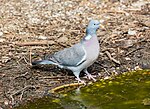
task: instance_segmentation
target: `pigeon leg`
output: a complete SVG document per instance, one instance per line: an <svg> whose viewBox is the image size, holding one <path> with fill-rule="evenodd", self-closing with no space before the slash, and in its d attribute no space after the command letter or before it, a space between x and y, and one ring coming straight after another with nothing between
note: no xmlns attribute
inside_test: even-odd
<svg viewBox="0 0 150 109"><path fill-rule="evenodd" d="M73 72L76 77L76 81L77 79L78 83L82 83L86 85L85 81L81 80L79 77L80 72Z"/></svg>
<svg viewBox="0 0 150 109"><path fill-rule="evenodd" d="M92 81L96 81L96 79L89 73L88 73L87 69L82 70L87 74L88 78L94 80Z"/></svg>

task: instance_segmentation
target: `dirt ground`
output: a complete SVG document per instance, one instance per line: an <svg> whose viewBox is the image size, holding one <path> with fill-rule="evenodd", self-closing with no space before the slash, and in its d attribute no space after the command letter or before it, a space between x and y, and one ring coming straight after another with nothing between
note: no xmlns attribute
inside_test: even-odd
<svg viewBox="0 0 150 109"><path fill-rule="evenodd" d="M60 69L56 66L43 66L39 68L32 68L31 61L40 59L46 55L70 46L80 41L80 40L85 34L85 29L90 19L95 19L100 20L105 27L105 29L99 29L97 33L100 42L101 50L98 60L88 69L91 74L95 76L96 79L118 74L128 71L142 69L150 69L150 0L71 0L73 1L67 0L1 0L0 7L0 77L0 109L11 108L19 103L33 99L35 97L42 97L46 91L55 87L65 84L76 82L74 75L72 75L71 71ZM88 81L81 72L81 78L88 82Z"/></svg>

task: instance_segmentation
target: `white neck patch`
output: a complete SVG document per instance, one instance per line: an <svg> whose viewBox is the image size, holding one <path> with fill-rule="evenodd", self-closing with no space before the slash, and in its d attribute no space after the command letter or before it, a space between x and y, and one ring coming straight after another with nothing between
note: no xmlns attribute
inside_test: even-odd
<svg viewBox="0 0 150 109"><path fill-rule="evenodd" d="M91 35L87 35L85 38L87 40L89 40L93 37Z"/></svg>

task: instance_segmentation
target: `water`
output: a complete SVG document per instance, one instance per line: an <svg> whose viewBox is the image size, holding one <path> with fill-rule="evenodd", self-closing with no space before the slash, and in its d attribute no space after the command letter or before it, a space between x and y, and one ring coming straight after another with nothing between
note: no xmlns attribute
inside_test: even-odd
<svg viewBox="0 0 150 109"><path fill-rule="evenodd" d="M50 97L45 97L34 101L22 106L15 108L18 109L150 109L150 71L138 71L136 72L131 72L120 75L111 79L98 81L86 87L79 89L74 90L67 93L63 93L59 94L59 96L54 98Z"/></svg>

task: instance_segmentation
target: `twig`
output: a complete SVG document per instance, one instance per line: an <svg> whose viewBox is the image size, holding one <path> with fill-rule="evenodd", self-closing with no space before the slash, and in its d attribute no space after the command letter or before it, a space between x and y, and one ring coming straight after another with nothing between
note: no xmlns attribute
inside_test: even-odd
<svg viewBox="0 0 150 109"><path fill-rule="evenodd" d="M10 95L11 100L13 105L15 104L15 101L13 95Z"/></svg>
<svg viewBox="0 0 150 109"><path fill-rule="evenodd" d="M107 51L105 51L106 55L110 58L109 59L118 64L120 64L120 62L113 58L109 52Z"/></svg>
<svg viewBox="0 0 150 109"><path fill-rule="evenodd" d="M60 45L65 48L71 46L68 44L63 44L58 42L58 45Z"/></svg>
<svg viewBox="0 0 150 109"><path fill-rule="evenodd" d="M74 83L70 84L66 84L61 86L59 86L48 91L50 93L54 93L60 90L61 89L63 89L67 87L80 86L85 84L83 83Z"/></svg>
<svg viewBox="0 0 150 109"><path fill-rule="evenodd" d="M109 77L110 73L105 69L107 68L103 68Z"/></svg>
<svg viewBox="0 0 150 109"><path fill-rule="evenodd" d="M140 11L140 9L124 9L127 11Z"/></svg>
<svg viewBox="0 0 150 109"><path fill-rule="evenodd" d="M26 64L29 64L27 61L25 57L23 57L24 60Z"/></svg>
<svg viewBox="0 0 150 109"><path fill-rule="evenodd" d="M127 53L125 56L127 56L134 52L138 50L143 49L143 47L139 47Z"/></svg>
<svg viewBox="0 0 150 109"><path fill-rule="evenodd" d="M35 86L27 85L29 86L26 86L23 88L11 94L10 96L12 99L14 95L18 94L23 91L27 90L29 88L34 88L35 90ZM14 102L14 99L13 100Z"/></svg>
<svg viewBox="0 0 150 109"><path fill-rule="evenodd" d="M10 97L12 100L12 104L16 103L15 102L14 97L12 96L19 94L19 93L24 91L28 89L29 88L34 88L35 90L35 86L27 85L29 86L26 86L23 88L17 91L12 93L10 96ZM21 96L23 96L22 93Z"/></svg>
<svg viewBox="0 0 150 109"><path fill-rule="evenodd" d="M117 14L123 14L128 15L129 13L123 10L110 10L106 12L109 13L117 13L115 14L119 13Z"/></svg>
<svg viewBox="0 0 150 109"><path fill-rule="evenodd" d="M21 92L28 89L29 88L34 88L35 90L35 86L29 85L27 86L26 86L23 88L11 94L13 96L20 93Z"/></svg>
<svg viewBox="0 0 150 109"><path fill-rule="evenodd" d="M105 38L101 39L101 43L104 42L102 43L106 43L108 39L112 39L118 35L115 34L113 34Z"/></svg>
<svg viewBox="0 0 150 109"><path fill-rule="evenodd" d="M31 55L32 53L32 49L30 49L29 52L29 64L32 65L31 63L32 61Z"/></svg>
<svg viewBox="0 0 150 109"><path fill-rule="evenodd" d="M34 42L16 42L15 45L22 46L29 46L42 45L50 45L48 44L52 45L56 42L52 41L36 41Z"/></svg>
<svg viewBox="0 0 150 109"><path fill-rule="evenodd" d="M0 66L5 67L7 65L0 63Z"/></svg>
<svg viewBox="0 0 150 109"><path fill-rule="evenodd" d="M97 64L101 66L103 68L101 69L105 69L103 70L108 74L106 75L110 75L110 74L106 69L107 67L102 64L98 63L100 62L94 62Z"/></svg>
<svg viewBox="0 0 150 109"><path fill-rule="evenodd" d="M39 77L39 79L56 79L61 78L65 78L67 77L65 76L47 76L43 77ZM69 76L66 78L71 78L70 79L74 78L74 76Z"/></svg>
<svg viewBox="0 0 150 109"><path fill-rule="evenodd" d="M21 77L25 77L26 79L26 75L29 73L27 71L26 73L16 76L14 79Z"/></svg>
<svg viewBox="0 0 150 109"><path fill-rule="evenodd" d="M20 101L21 101L25 90L24 89L21 93L20 97Z"/></svg>

